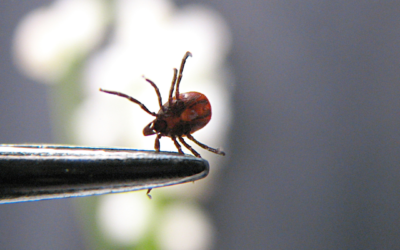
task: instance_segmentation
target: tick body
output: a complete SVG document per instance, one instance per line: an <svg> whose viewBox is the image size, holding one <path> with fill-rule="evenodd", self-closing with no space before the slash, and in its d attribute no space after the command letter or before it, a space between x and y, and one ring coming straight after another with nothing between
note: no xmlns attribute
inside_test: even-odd
<svg viewBox="0 0 400 250"><path fill-rule="evenodd" d="M183 58L179 71L175 69L169 93L169 97L167 102L163 105L160 92L155 83L145 77L145 80L151 84L155 90L158 98L160 109L157 113L149 111L146 106L136 99L123 93L100 89L103 92L123 97L139 105L147 113L156 118L144 128L143 133L145 136L156 135L155 144L155 150L160 152L160 138L164 136L171 138L180 154L183 154L180 143L181 143L197 157L201 157L199 153L192 148L182 137L186 137L204 149L217 154L226 155L223 151L208 146L196 140L191 134L202 128L210 121L212 115L210 102L205 95L197 92L193 92L179 93L179 88L182 77L183 69L187 59L192 53L186 52Z"/></svg>

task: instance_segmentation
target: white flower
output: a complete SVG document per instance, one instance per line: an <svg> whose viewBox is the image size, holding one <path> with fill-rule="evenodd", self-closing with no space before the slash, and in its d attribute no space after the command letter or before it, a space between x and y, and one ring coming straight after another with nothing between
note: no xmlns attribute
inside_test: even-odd
<svg viewBox="0 0 400 250"><path fill-rule="evenodd" d="M193 5L178 9L169 0L118 0L116 6L116 20L114 30L106 45L89 59L84 70L85 100L76 112L72 125L75 129L75 141L80 144L99 146L125 146L153 150L155 136L143 136L142 129L155 118L143 111L138 105L120 97L99 92L99 88L122 92L131 96L144 103L149 110L156 112L160 109L155 91L151 85L142 78L142 74L155 82L159 88L165 104L167 100L173 74L173 68L178 68L186 51L192 52L193 56L186 61L180 92L197 91L206 95L212 106L212 118L208 125L193 135L196 139L213 147L222 146L227 136L231 115L230 104L231 78L224 61L230 46L230 36L228 28L218 13L202 6ZM164 213L157 211L153 214L158 217L157 224L156 237L162 249L208 249L212 243L213 228L209 219L204 212L193 204L180 203L171 205ZM102 212L98 218L107 229L103 232L119 244L135 244L134 239L139 239L132 226L133 216L131 212L140 214L144 211L139 202L133 208L110 215L107 211L119 206L114 206L109 202L100 204ZM205 197L205 190L213 186L208 183L214 179L210 176L200 182L153 190L153 204L158 194L176 197L189 196L193 198ZM210 153L193 145L215 168L224 157ZM162 138L161 143L161 151L177 151L170 138ZM127 220L121 220L126 212ZM143 192L137 194L147 198Z"/></svg>
<svg viewBox="0 0 400 250"><path fill-rule="evenodd" d="M213 242L215 233L211 221L204 211L194 204L186 202L177 202L172 205L168 206L165 210L162 218L159 222L159 226L157 238L159 244L163 250L203 250L210 249Z"/></svg>
<svg viewBox="0 0 400 250"><path fill-rule="evenodd" d="M59 0L46 7L42 7L35 10L30 13L24 18L16 29L14 47L15 62L21 69L25 73L34 79L49 83L53 83L63 76L71 65L73 63L84 56L100 42L104 34L106 18L106 9L104 3L98 0Z"/></svg>
<svg viewBox="0 0 400 250"><path fill-rule="evenodd" d="M99 200L100 202L97 213L97 220L100 230L108 239L121 245L131 245L136 243L146 234L149 229L151 217L154 212L154 203L151 202L144 193L138 192L128 192L130 193L125 193L101 196Z"/></svg>

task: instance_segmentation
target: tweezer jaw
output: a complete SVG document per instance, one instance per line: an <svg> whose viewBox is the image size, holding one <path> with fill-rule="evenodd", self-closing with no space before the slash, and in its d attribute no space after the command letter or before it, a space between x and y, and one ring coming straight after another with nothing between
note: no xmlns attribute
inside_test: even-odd
<svg viewBox="0 0 400 250"><path fill-rule="evenodd" d="M47 199L78 197L119 192L135 191L145 189L150 189L195 181L207 177L209 170L209 165L206 160L189 155L183 155L171 152L163 152L147 151L124 148L89 147L60 145L14 145L0 144L0 203L9 203Z"/></svg>

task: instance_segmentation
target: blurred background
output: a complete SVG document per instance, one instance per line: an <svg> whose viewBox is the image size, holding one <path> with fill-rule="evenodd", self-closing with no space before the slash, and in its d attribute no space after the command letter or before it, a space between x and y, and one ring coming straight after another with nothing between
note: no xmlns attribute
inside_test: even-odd
<svg viewBox="0 0 400 250"><path fill-rule="evenodd" d="M144 1L49 0L15 1L0 1L0 106L0 143L66 143L102 146L126 146L151 150L155 138L142 136L141 129L152 120L141 109L125 100L98 92L99 87L125 92L142 100L152 110L157 110L157 100L153 89L141 78L143 74L157 83L165 100L172 75L172 68L178 66L185 51L190 50L194 56L187 61L181 91L200 91L208 96L213 108L213 119L207 127L195 134L197 139L213 147L222 147L228 156L220 157L198 150L211 163L211 175L204 180L167 190L153 190L153 200L148 200L143 192L83 198L0 205L0 249L290 249L395 249L400 247L400 132L400 3L371 1L207 1L160 0ZM170 142L166 139L161 141L161 150L174 150Z"/></svg>

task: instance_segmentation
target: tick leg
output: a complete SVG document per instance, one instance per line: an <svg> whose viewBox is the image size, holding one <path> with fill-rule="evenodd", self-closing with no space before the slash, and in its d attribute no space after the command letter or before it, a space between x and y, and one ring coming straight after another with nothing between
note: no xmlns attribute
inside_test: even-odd
<svg viewBox="0 0 400 250"><path fill-rule="evenodd" d="M222 155L224 156L225 154L225 152L224 152L219 149L215 149L210 147L206 145L201 143L194 138L191 134L186 134L187 138L191 140L204 149L205 149L209 151L217 154Z"/></svg>
<svg viewBox="0 0 400 250"><path fill-rule="evenodd" d="M146 106L136 99L123 93L114 91L105 90L100 88L99 90L102 92L110 94L115 95L128 99L128 100L137 104L145 111L149 114L153 116L157 116L156 113L149 111Z"/></svg>
<svg viewBox="0 0 400 250"><path fill-rule="evenodd" d="M146 194L150 200L151 198L152 200L152 195L151 197L150 193L152 189L153 188L151 188L147 190Z"/></svg>
<svg viewBox="0 0 400 250"><path fill-rule="evenodd" d="M162 100L160 92L158 88L154 82L147 78L143 76L144 79L152 85L155 90L157 95L160 108L162 108Z"/></svg>
<svg viewBox="0 0 400 250"><path fill-rule="evenodd" d="M171 138L173 141L180 154L184 154L181 148L181 146L177 141L175 136L171 136Z"/></svg>
<svg viewBox="0 0 400 250"><path fill-rule="evenodd" d="M177 78L177 70L176 68L172 69L174 70L174 75L172 80L171 87L169 92L169 96L168 101L170 106L172 106L172 99L174 98L172 98L175 85Z"/></svg>
<svg viewBox="0 0 400 250"><path fill-rule="evenodd" d="M181 136L178 137L178 138L181 143L195 155L196 157L201 158L200 154L196 151L188 144L187 144Z"/></svg>
<svg viewBox="0 0 400 250"><path fill-rule="evenodd" d="M176 91L175 89L176 98L178 101L179 93L179 88L182 77L182 74L183 70L186 60L189 56L193 56L192 55L189 51L187 51L184 56L182 60L181 65L179 71L178 77L176 85Z"/></svg>
<svg viewBox="0 0 400 250"><path fill-rule="evenodd" d="M162 136L161 134L157 134L157 136L155 140L155 146L154 146L156 151L159 152L160 150L160 139Z"/></svg>

